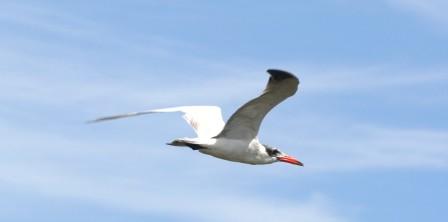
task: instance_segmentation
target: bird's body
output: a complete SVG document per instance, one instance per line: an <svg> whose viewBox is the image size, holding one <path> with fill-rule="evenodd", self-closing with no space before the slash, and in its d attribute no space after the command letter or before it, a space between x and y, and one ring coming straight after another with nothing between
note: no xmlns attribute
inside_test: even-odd
<svg viewBox="0 0 448 222"><path fill-rule="evenodd" d="M170 145L179 146L189 146L193 149L197 149L201 153L209 155L222 159L230 161L252 164L267 164L275 162L277 160L274 158L266 158L267 154L264 146L259 142L257 138L250 140L219 138L179 138L168 144Z"/></svg>
<svg viewBox="0 0 448 222"><path fill-rule="evenodd" d="M261 95L246 103L235 112L225 124L223 121L220 108L216 106L185 106L151 110L99 118L91 122L96 122L140 115L153 113L182 112L184 118L196 132L198 138L180 138L172 141L167 145L189 147L202 153L226 160L250 164L267 164L280 161L303 166L303 164L294 158L276 149L264 144L260 143L257 136L261 123L266 114L274 107L287 98L295 94L297 90L299 82L297 77L285 71L271 69L267 71L271 76L265 89Z"/></svg>
<svg viewBox="0 0 448 222"><path fill-rule="evenodd" d="M275 158L265 158L266 154L264 147L256 138L250 141L237 139L217 138L215 144L211 145L208 149L199 150L200 152L219 158L231 161L252 164L266 164L276 162Z"/></svg>

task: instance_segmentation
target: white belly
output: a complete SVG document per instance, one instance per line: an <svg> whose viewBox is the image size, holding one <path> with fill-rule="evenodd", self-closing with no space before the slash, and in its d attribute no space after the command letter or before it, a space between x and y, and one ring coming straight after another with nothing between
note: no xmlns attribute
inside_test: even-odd
<svg viewBox="0 0 448 222"><path fill-rule="evenodd" d="M200 149L199 152L210 155L218 158L236 162L239 162L251 164L266 164L274 162L274 159L269 158L267 159L265 155L262 154L264 147L256 140L248 141L228 139L224 138L220 138L218 139L214 139L214 143L212 143L205 145L206 149Z"/></svg>

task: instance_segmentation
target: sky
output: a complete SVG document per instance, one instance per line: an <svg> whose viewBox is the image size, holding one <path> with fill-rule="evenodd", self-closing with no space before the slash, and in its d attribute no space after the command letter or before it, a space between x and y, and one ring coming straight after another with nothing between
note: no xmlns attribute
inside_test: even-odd
<svg viewBox="0 0 448 222"><path fill-rule="evenodd" d="M156 221L170 222L185 221L250 221L315 222L440 221L448 217L448 54L448 2L441 0L389 0L367 1L341 0L315 1L84 1L19 1L0 1L0 153L0 221L16 222L97 221L123 222ZM95 124L84 123L99 116L126 112L185 105L220 105L225 120L242 104L259 94L266 84L269 67L287 70L299 76L300 85L297 93L270 112L263 122L259 135L261 142L272 145L302 161L305 167L281 163L257 166L223 161L188 149L165 146L166 142L178 137L195 136L193 132L177 113L146 116Z"/></svg>

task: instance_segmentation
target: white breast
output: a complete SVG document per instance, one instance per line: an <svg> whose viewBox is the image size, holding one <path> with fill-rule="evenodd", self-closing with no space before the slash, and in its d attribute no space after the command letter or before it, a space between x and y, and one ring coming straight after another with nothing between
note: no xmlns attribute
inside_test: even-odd
<svg viewBox="0 0 448 222"><path fill-rule="evenodd" d="M210 155L219 158L231 161L252 164L266 164L270 163L275 162L275 158L269 157L266 153L264 148L256 138L250 141L244 140L221 138L217 138L219 139L215 139L214 143L210 144L206 146L208 148L199 150L202 153Z"/></svg>

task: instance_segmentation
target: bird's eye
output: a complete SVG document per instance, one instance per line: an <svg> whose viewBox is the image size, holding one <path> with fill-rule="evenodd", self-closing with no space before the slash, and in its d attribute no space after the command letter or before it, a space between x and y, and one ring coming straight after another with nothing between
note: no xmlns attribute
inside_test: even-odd
<svg viewBox="0 0 448 222"><path fill-rule="evenodd" d="M266 153L267 152L269 156L276 156L282 153L278 150L278 149L270 147L271 146L265 145L264 145L266 149Z"/></svg>

